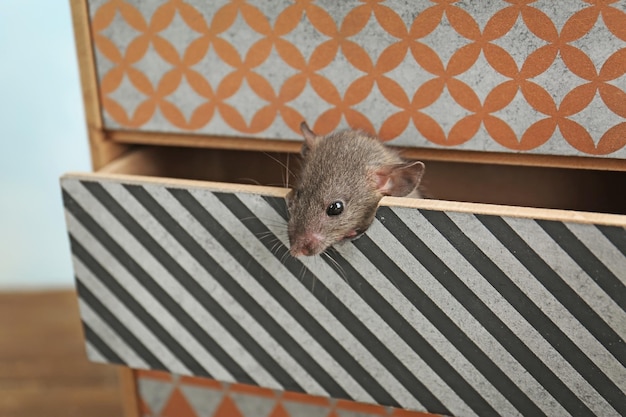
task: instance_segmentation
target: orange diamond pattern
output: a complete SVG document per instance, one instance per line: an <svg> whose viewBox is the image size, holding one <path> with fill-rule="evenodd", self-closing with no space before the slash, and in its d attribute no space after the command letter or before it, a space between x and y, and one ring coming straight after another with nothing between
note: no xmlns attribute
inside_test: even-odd
<svg viewBox="0 0 626 417"><path fill-rule="evenodd" d="M381 406L287 392L275 391L259 387L237 384L228 384L202 378L181 377L164 372L135 370L139 396L140 412L143 417L298 417L302 416L317 417L373 417L378 416L401 417L436 417L436 415Z"/></svg>
<svg viewBox="0 0 626 417"><path fill-rule="evenodd" d="M298 126L303 119L321 134L347 125L376 133L384 140L406 146L573 155L604 155L626 159L626 16L624 3L610 0L562 1L509 0L484 2L371 0L332 2L297 0L292 2L244 1L189 2L178 0L154 2L113 0L91 3L91 20L105 123L112 128L299 140Z"/></svg>

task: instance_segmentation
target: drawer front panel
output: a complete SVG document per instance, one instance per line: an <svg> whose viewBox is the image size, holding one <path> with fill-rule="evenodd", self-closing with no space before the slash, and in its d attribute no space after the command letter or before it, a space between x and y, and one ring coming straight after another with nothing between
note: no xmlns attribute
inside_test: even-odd
<svg viewBox="0 0 626 417"><path fill-rule="evenodd" d="M626 406L625 333L626 229L619 227L382 206L371 229L358 240L339 246L331 255L299 260L287 254L284 200L274 197L124 180L65 177L62 185L88 352L93 360L263 386L452 415L624 415Z"/></svg>
<svg viewBox="0 0 626 417"><path fill-rule="evenodd" d="M162 372L148 371L135 371L137 390L140 400L140 409L141 415L156 417L176 416L183 417L345 417L374 417L378 416L401 417L438 417L437 415L380 406L324 397L306 395L298 393L278 391L246 385L225 383L203 378L179 376Z"/></svg>
<svg viewBox="0 0 626 417"><path fill-rule="evenodd" d="M106 128L170 133L181 132L254 138L300 140L298 125L304 119L321 133L350 125L377 133L384 139L401 146L500 152L523 152L553 155L588 155L626 158L625 84L626 16L620 3L528 2L379 2L343 1L340 6L332 2L270 2L264 1L200 2L171 2L111 1L89 1L102 110Z"/></svg>

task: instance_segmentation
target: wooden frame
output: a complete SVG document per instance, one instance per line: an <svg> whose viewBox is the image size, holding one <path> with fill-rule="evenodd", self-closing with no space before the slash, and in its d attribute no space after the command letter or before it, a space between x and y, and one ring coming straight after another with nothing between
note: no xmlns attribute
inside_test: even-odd
<svg viewBox="0 0 626 417"><path fill-rule="evenodd" d="M132 369L125 367L119 367L118 372L118 376L120 384L120 390L122 402L122 406L125 417L140 417L140 410L138 400L139 397L137 391L136 376L136 372Z"/></svg>
<svg viewBox="0 0 626 417"><path fill-rule="evenodd" d="M101 112L93 47L87 0L71 0L71 9L79 69L90 150L92 166L95 171L128 150L128 146L111 141L104 130Z"/></svg>

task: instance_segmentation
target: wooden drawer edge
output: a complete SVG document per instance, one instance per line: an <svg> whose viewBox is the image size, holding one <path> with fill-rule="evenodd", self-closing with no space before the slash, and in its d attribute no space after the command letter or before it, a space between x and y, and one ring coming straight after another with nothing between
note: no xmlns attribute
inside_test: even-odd
<svg viewBox="0 0 626 417"><path fill-rule="evenodd" d="M381 201L380 206L410 208L448 212L469 213L510 217L592 224L619 226L626 227L626 215L554 209L462 202L428 199L413 199L393 197L384 197ZM290 189L278 187L207 181L136 175L131 175L108 172L89 173L85 172L63 174L62 179L73 178L80 180L96 181L100 179L111 180L136 184L160 184L172 187L183 188L205 189L225 192L258 194L273 197L284 198Z"/></svg>
<svg viewBox="0 0 626 417"><path fill-rule="evenodd" d="M582 156L552 155L508 152L492 152L468 150L400 147L402 154L408 159L478 163L504 165L531 166L538 166L562 168L626 171L626 160L622 159L604 157ZM219 136L196 134L185 134L135 131L125 130L110 130L105 133L112 141L121 144L138 144L168 146L180 146L204 148L298 153L302 145L300 141L273 139Z"/></svg>

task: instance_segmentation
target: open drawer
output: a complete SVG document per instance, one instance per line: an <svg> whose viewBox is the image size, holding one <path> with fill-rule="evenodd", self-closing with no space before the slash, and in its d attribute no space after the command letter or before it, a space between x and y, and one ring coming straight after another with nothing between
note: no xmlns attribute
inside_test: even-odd
<svg viewBox="0 0 626 417"><path fill-rule="evenodd" d="M266 387L453 415L625 415L626 255L625 173L428 162L426 181L431 194L455 201L384 198L371 228L360 239L336 246L328 255L294 259L287 252L285 189L267 184L284 184L284 167L290 157L239 151L139 147L93 174L66 174L61 180L88 355L93 360Z"/></svg>

